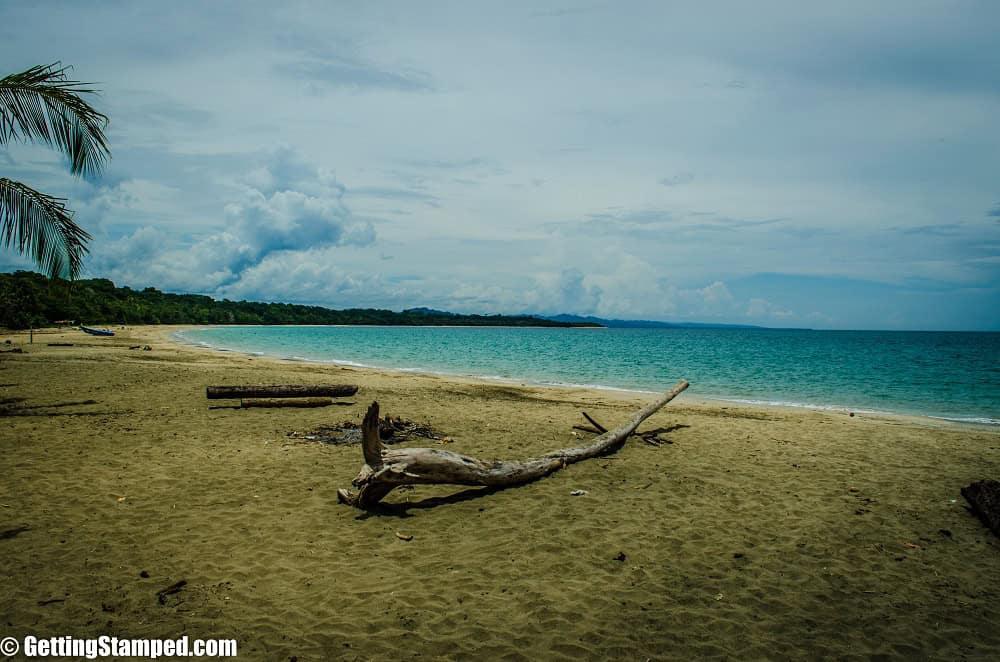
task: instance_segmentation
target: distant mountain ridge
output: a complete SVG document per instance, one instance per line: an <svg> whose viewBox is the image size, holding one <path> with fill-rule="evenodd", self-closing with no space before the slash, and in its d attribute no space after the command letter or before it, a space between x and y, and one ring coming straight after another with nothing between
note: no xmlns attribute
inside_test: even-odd
<svg viewBox="0 0 1000 662"><path fill-rule="evenodd" d="M545 320L575 324L596 324L610 328L722 328L745 329L760 329L768 327L753 325L710 323L677 323L646 320L630 320L608 319L591 316L582 316L570 314L561 314L549 316L538 316Z"/></svg>
<svg viewBox="0 0 1000 662"><path fill-rule="evenodd" d="M519 315L515 317L531 317L552 322L575 325L598 326L610 328L715 328L754 329L769 328L755 325L711 323L678 323L647 320L626 320L601 318L594 316L583 316L565 313L556 315ZM401 311L406 314L426 315L440 317L456 317L461 316L457 313L425 307L416 307Z"/></svg>

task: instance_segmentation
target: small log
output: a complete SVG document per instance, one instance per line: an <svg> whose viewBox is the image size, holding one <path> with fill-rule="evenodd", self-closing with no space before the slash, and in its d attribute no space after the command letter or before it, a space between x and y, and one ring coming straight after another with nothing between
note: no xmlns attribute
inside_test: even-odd
<svg viewBox="0 0 1000 662"><path fill-rule="evenodd" d="M277 398L324 397L342 397L354 395L359 387L355 385L251 385L247 386L206 386L206 398L211 399Z"/></svg>
<svg viewBox="0 0 1000 662"><path fill-rule="evenodd" d="M312 397L308 398L246 398L242 399L240 404L241 408L274 408L291 407L306 408L325 407L333 404L333 399L324 397Z"/></svg>
<svg viewBox="0 0 1000 662"><path fill-rule="evenodd" d="M188 583L187 581L183 579L157 592L158 601L162 605L166 604L166 600L167 596L175 594L181 591Z"/></svg>
<svg viewBox="0 0 1000 662"><path fill-rule="evenodd" d="M659 429L642 433L633 432L634 435L638 435L647 444L658 447L665 441L672 444L670 440L661 440L658 435L662 431L668 430L665 428L659 428ZM593 418L586 412L580 412L595 427L591 428L583 426L573 426L574 429L601 434L606 433L607 429Z"/></svg>
<svg viewBox="0 0 1000 662"><path fill-rule="evenodd" d="M357 495L346 489L338 489L338 501L364 509L375 505L396 487L404 485L425 484L449 484L497 487L511 486L537 480L573 463L613 452L620 448L641 423L687 388L689 383L682 379L675 387L639 411L626 423L601 435L586 447L563 449L535 458L519 461L486 461L444 450L425 448L387 449L380 440L378 402L372 403L362 424L362 447L365 463L352 484L359 489Z"/></svg>
<svg viewBox="0 0 1000 662"><path fill-rule="evenodd" d="M971 484L961 489L961 493L970 504L972 512L978 516L986 526L992 530L996 535L1000 536L1000 481L994 480L982 480Z"/></svg>

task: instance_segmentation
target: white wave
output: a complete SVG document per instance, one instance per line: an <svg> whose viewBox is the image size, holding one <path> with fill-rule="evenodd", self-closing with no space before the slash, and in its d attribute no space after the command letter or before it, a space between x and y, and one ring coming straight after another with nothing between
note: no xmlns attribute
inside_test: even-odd
<svg viewBox="0 0 1000 662"><path fill-rule="evenodd" d="M325 360L315 360L312 362L332 364L351 367L366 368L375 368L371 365L342 359L327 359Z"/></svg>
<svg viewBox="0 0 1000 662"><path fill-rule="evenodd" d="M580 388L584 389L646 394L659 393L658 391L634 388L619 387L597 384L554 381L533 381L532 383L544 386L551 386L567 388Z"/></svg>
<svg viewBox="0 0 1000 662"><path fill-rule="evenodd" d="M1000 425L1000 419L997 419L985 417L958 417L936 416L928 416L930 418L968 424L985 425Z"/></svg>
<svg viewBox="0 0 1000 662"><path fill-rule="evenodd" d="M817 411L826 411L881 415L891 415L892 412L849 407L841 405L818 404L793 401L759 399L716 396L701 396L708 400L727 402L757 406L769 406L799 408Z"/></svg>

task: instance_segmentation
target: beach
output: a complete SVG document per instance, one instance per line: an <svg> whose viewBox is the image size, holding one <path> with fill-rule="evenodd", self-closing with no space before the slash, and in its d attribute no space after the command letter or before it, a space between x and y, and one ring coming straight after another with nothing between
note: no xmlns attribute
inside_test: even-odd
<svg viewBox="0 0 1000 662"><path fill-rule="evenodd" d="M497 491L447 485L393 491L379 510L364 512L336 502L364 463L360 447L327 445L304 437L320 425L359 420L373 399L387 413L430 426L449 441L408 441L487 459L517 459L584 444L594 435L574 429L586 411L607 427L616 426L653 398L648 393L548 387L270 359L182 345L170 337L179 327L130 327L104 339L64 330L0 333L0 398L13 399L0 427L0 563L2 636L236 639L241 660L384 659L636 660L821 658L996 659L1000 656L1000 540L967 511L959 490L975 480L1000 477L1000 430L922 418L761 407L698 400L696 385L639 427L671 429L658 447L634 437L613 455L581 462L534 483ZM358 384L359 392L336 405L317 409L238 409L204 397L208 384Z"/></svg>

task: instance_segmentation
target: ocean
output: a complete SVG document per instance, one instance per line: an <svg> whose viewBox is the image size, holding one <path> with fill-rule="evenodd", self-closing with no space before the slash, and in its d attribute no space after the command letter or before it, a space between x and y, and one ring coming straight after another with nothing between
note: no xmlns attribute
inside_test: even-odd
<svg viewBox="0 0 1000 662"><path fill-rule="evenodd" d="M690 394L702 398L819 409L920 415L974 424L1000 425L1000 333L778 330L774 329L664 329L324 326L223 326L179 331L179 340L213 348L279 358L503 380L544 385L574 385L601 388L659 392L683 377L691 382Z"/></svg>

